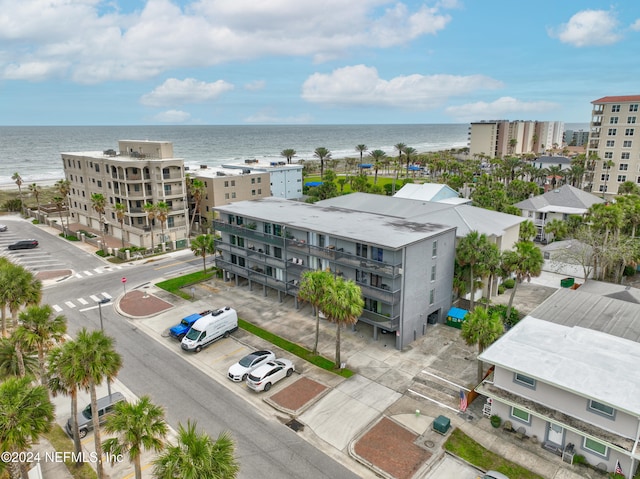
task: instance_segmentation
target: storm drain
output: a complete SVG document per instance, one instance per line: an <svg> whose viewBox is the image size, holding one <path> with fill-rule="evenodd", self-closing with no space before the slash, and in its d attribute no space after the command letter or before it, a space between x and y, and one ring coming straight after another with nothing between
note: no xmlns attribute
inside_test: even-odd
<svg viewBox="0 0 640 479"><path fill-rule="evenodd" d="M296 420L297 419L292 419L292 420L286 423L286 425L294 431L299 432L304 430L304 425Z"/></svg>

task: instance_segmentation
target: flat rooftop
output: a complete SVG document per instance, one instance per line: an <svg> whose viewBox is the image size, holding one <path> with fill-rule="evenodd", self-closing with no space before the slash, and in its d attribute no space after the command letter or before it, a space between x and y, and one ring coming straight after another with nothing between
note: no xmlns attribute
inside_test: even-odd
<svg viewBox="0 0 640 479"><path fill-rule="evenodd" d="M281 224L304 230L310 230L355 241L397 249L455 229L454 227L431 223L415 222L399 218L342 208L323 206L271 197L254 200L238 202L214 208L219 211L249 218Z"/></svg>
<svg viewBox="0 0 640 479"><path fill-rule="evenodd" d="M242 169L229 168L219 167L209 167L205 168L188 169L188 173L195 175L193 176L212 178L219 178L227 176L235 176L252 175L265 174L265 172L259 171L244 171L248 168Z"/></svg>
<svg viewBox="0 0 640 479"><path fill-rule="evenodd" d="M582 396L591 398L620 410L636 416L640 415L640 343L594 330L577 326L570 327L527 316L479 356L482 361L517 372Z"/></svg>

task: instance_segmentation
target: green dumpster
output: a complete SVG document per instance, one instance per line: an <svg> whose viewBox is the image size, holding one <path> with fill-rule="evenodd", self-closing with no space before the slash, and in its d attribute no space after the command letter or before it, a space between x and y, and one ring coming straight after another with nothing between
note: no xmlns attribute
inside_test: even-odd
<svg viewBox="0 0 640 479"><path fill-rule="evenodd" d="M562 288L569 288L573 286L575 281L575 278L574 278L570 277L572 278L567 278L561 279L560 284Z"/></svg>
<svg viewBox="0 0 640 479"><path fill-rule="evenodd" d="M451 425L450 423L450 419L445 416L441 415L434 419L432 426L433 430L443 435L447 433Z"/></svg>

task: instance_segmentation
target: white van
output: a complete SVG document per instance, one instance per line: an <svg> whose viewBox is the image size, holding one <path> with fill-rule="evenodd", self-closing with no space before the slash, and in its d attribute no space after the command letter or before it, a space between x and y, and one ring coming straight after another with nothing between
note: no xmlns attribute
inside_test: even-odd
<svg viewBox="0 0 640 479"><path fill-rule="evenodd" d="M181 342L182 350L199 352L205 347L218 339L229 336L230 334L238 329L238 321L237 314L235 310L227 306L222 309L214 310L197 320L189 330Z"/></svg>

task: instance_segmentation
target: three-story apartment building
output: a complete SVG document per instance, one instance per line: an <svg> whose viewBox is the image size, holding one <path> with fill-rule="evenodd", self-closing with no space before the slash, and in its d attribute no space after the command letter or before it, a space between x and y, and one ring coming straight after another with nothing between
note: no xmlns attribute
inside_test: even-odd
<svg viewBox="0 0 640 479"><path fill-rule="evenodd" d="M619 461L626 477L632 477L640 459L640 374L637 366L640 360L640 343L580 326L566 326L528 316L482 353L478 359L495 366L493 374L476 387L476 391L492 400L490 412L512 422L514 430L520 429L528 436L537 435L543 447L571 461L576 453L584 456L589 463L612 472Z"/></svg>
<svg viewBox="0 0 640 479"><path fill-rule="evenodd" d="M127 243L141 247L150 247L161 243L183 241L188 237L188 208L183 159L173 158L173 146L172 142L123 140L118 142L118 152L112 149L94 152L70 152L61 154L66 179L70 182L70 214L76 222L98 230L104 225L106 234L122 239ZM150 220L145 208L146 204L157 204L165 202L169 208L166 221L161 224L158 219ZM104 218L100 218L92 206L92 194L102 194L106 201ZM117 204L124 204L122 223L118 218Z"/></svg>
<svg viewBox="0 0 640 479"><path fill-rule="evenodd" d="M223 270L226 279L247 279L250 287L261 286L265 295L268 287L277 291L281 301L286 294L297 298L302 273L307 270L329 270L355 282L360 286L365 303L364 310L359 320L373 326L374 339L380 329L396 334L396 348L401 349L427 332L427 325L443 320L451 305L455 241L455 227L429 223L418 223L394 217L333 207L327 207L270 197L253 201L245 201L217 207L218 219L214 221L214 227L221 235L221 240L216 242L217 266Z"/></svg>

